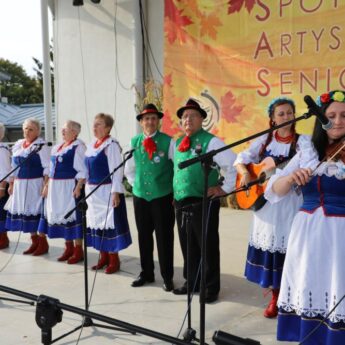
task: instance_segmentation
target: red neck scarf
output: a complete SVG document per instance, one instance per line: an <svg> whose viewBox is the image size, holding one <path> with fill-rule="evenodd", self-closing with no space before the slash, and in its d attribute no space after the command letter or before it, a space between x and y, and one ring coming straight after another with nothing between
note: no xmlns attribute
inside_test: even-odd
<svg viewBox="0 0 345 345"><path fill-rule="evenodd" d="M293 133L290 135L286 137L281 137L278 133L278 131L276 131L275 134L275 139L279 142L287 144L292 142L294 135Z"/></svg>
<svg viewBox="0 0 345 345"><path fill-rule="evenodd" d="M94 145L94 148L97 148L103 144L110 136L111 135L108 135L103 138L99 140L98 139Z"/></svg>
<svg viewBox="0 0 345 345"><path fill-rule="evenodd" d="M64 148L65 147L67 147L73 143L76 139L74 139L70 141L65 145L65 143L61 144L58 149L57 152L58 152Z"/></svg>
<svg viewBox="0 0 345 345"><path fill-rule="evenodd" d="M142 144L145 150L148 154L149 159L152 160L153 154L155 151L156 153L157 147L155 142L151 137L147 137L143 140Z"/></svg>
<svg viewBox="0 0 345 345"><path fill-rule="evenodd" d="M185 152L189 150L190 148L191 143L190 138L190 137L186 135L182 140L180 143L178 147L178 151L181 152Z"/></svg>

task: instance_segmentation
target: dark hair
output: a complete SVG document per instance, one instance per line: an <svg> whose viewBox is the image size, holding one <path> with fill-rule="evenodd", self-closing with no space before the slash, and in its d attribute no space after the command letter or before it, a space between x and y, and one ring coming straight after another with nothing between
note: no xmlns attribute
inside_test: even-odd
<svg viewBox="0 0 345 345"><path fill-rule="evenodd" d="M268 112L270 120L269 121L269 126L271 129L274 125L273 117L276 107L281 105L288 104L292 107L294 115L296 110L295 104L292 100L283 98L280 99L278 99L269 105ZM268 135L266 140L264 144L261 148L259 154L260 160L262 159L265 151L267 147L271 142L273 137L273 132L270 132ZM297 142L297 138L295 128L295 122L291 127L291 131L293 135L294 138L291 144L292 146L293 144L293 149L295 149Z"/></svg>
<svg viewBox="0 0 345 345"><path fill-rule="evenodd" d="M327 132L327 131L322 128L322 124L316 119L315 122L312 137L312 142L317 152L318 152L319 160L323 160L326 155L326 149L329 143ZM337 92L345 93L343 92L345 91L336 90L335 91L331 91L328 93L331 97L328 97L327 101L323 101L323 99L322 99L327 93L322 95L318 97L318 101L320 99L318 102L318 105L321 105L321 111L325 114L328 107L335 101L338 101L333 99L333 95ZM337 142L338 140L334 141ZM339 141L341 140L340 138Z"/></svg>

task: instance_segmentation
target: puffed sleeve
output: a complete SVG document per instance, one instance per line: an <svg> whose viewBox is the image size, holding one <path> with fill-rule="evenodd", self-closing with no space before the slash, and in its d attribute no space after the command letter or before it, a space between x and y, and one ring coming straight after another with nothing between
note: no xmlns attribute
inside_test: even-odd
<svg viewBox="0 0 345 345"><path fill-rule="evenodd" d="M8 148L6 147L0 147L0 180L4 178L11 170L11 163L10 152Z"/></svg>
<svg viewBox="0 0 345 345"><path fill-rule="evenodd" d="M224 191L224 192L228 193L233 190L235 186L236 176L236 170L234 167L234 162L236 158L236 154L232 150L229 149L222 151L217 154L213 157L214 162L221 168L221 172L224 177L223 185L221 187ZM225 146L224 142L218 138L214 136L209 143L207 150L207 152L219 149Z"/></svg>
<svg viewBox="0 0 345 345"><path fill-rule="evenodd" d="M264 135L255 140L250 144L249 148L239 153L234 163L235 166L239 164L243 164L258 163L259 161L259 153L267 138L267 135Z"/></svg>
<svg viewBox="0 0 345 345"><path fill-rule="evenodd" d="M43 168L43 175L45 176L49 176L50 158L51 149L50 148L48 145L44 145L40 150L38 153L38 154L40 158L41 164Z"/></svg>
<svg viewBox="0 0 345 345"><path fill-rule="evenodd" d="M107 154L109 171L110 173L122 163L122 158L121 154L120 145L116 142L112 142L105 150L106 156ZM124 193L124 187L122 182L123 180L123 167L120 167L112 176L112 187L111 192Z"/></svg>
<svg viewBox="0 0 345 345"><path fill-rule="evenodd" d="M310 140L303 148L303 149L296 153L296 154L289 162L284 169L277 169L276 173L269 179L264 195L267 200L271 203L276 203L292 193L300 193L300 189L297 185L292 187L289 192L285 195L281 196L277 195L272 189L273 184L278 178L282 177L287 176L296 170L300 168L309 168L313 170L316 168L319 162L317 153Z"/></svg>
<svg viewBox="0 0 345 345"><path fill-rule="evenodd" d="M74 158L73 167L77 172L77 173L75 177L76 180L82 179L86 179L88 175L87 166L86 168L85 161L85 154L86 148L84 144L79 144L76 149L76 150Z"/></svg>

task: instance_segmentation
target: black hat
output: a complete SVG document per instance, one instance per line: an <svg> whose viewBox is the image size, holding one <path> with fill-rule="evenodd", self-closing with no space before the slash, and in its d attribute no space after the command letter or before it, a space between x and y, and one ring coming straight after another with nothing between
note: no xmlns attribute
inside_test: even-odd
<svg viewBox="0 0 345 345"><path fill-rule="evenodd" d="M205 110L200 107L199 103L194 100L191 98L187 101L186 105L177 110L177 115L180 119L181 118L184 111L184 110L189 109L194 109L200 112L201 116L205 119L207 116L207 114Z"/></svg>
<svg viewBox="0 0 345 345"><path fill-rule="evenodd" d="M158 111L157 107L153 104L150 103L150 104L145 105L143 111L135 117L139 122L143 115L148 114L157 114L160 120L164 115L163 113Z"/></svg>

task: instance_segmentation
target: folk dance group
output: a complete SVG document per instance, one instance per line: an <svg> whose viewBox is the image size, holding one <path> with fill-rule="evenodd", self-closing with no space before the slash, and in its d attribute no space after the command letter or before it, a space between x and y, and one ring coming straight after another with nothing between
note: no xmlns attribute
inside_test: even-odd
<svg viewBox="0 0 345 345"><path fill-rule="evenodd" d="M234 190L237 170L241 187L251 182L249 164L258 163L267 157L272 157L277 166L287 165L270 178L264 196L265 203L253 213L245 270L245 276L249 281L271 289L272 297L263 315L269 318L278 317L277 340L332 345L345 344L345 302L339 303L345 292L345 250L345 152L343 148L345 133L345 91L336 90L322 94L316 101L333 125L331 129L324 130L316 120L312 137L296 133L294 124L285 126L252 142L248 149L236 155L230 150L223 151L213 158L216 164L209 177L209 217L207 230L206 275L206 303L217 301L220 289L219 214L220 206L218 198ZM133 188L134 215L138 232L141 272L132 283L132 287L139 287L155 281L153 256L155 232L161 276L164 282L163 289L178 294L186 294L188 285L195 291L199 291L201 238L201 203L203 192L202 168L199 163L182 170L177 166L180 162L223 146L220 139L202 129L202 122L208 114L191 98L177 112L184 135L176 141L159 130L160 119L164 116L153 104L147 104L137 118L143 132L132 139L133 157L126 162L124 170L119 169L88 199L87 220L87 244L100 251L98 263L92 269L105 269L105 274L119 271L120 263L118 252L131 245L122 180L124 173ZM0 179L21 163L19 169L0 185L0 249L10 246L6 231L21 231L31 234L32 244L24 254L42 255L48 252L47 238L64 238L66 242L65 250L59 260L73 264L83 260L81 216L78 210L65 221L64 216L83 195L83 184L87 194L122 162L120 144L110 136L113 120L110 115L97 114L93 126L95 139L88 146L78 139L80 124L68 120L62 130L63 142L53 147L51 152L40 137L40 124L32 118L23 123L24 139L18 141L11 150L5 145L0 145ZM296 110L293 99L281 97L273 100L268 107L269 123L271 127L294 119ZM183 273L186 283L175 289L173 283L173 246L175 217L184 261ZM192 213L187 235L185 213L186 208ZM187 251L191 273L187 282ZM4 127L0 125L0 138L4 137ZM187 249L187 236L191 241ZM220 184L220 174L225 178Z"/></svg>

